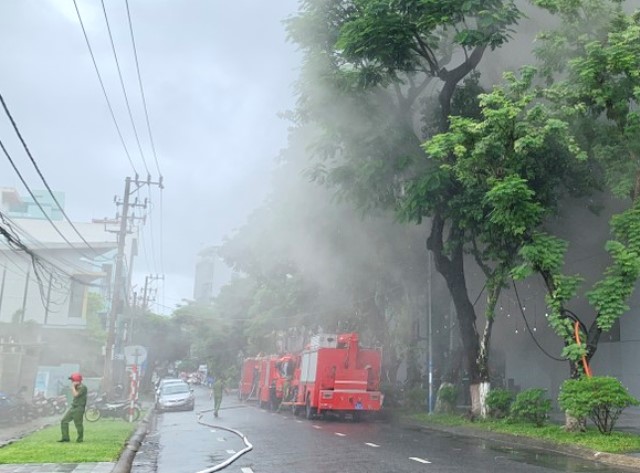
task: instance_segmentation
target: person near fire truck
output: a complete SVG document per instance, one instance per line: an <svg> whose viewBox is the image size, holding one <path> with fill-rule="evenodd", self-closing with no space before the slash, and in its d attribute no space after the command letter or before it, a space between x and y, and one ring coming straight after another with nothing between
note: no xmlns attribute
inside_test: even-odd
<svg viewBox="0 0 640 473"><path fill-rule="evenodd" d="M228 394L228 391L226 387L226 381L223 376L217 373L213 382L211 391L210 398L213 397L214 405L214 417L218 417L223 395L223 392Z"/></svg>

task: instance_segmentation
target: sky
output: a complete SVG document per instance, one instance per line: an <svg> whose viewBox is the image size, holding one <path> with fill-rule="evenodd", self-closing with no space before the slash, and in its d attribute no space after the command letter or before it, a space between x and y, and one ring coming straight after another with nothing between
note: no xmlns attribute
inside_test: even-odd
<svg viewBox="0 0 640 473"><path fill-rule="evenodd" d="M161 199L157 188L142 192L140 198L149 197L154 207L144 229L140 255L134 263L134 284L143 285L145 274L165 273L164 290L155 309L167 313L175 304L192 297L194 268L198 250L218 243L244 222L247 214L261 203L269 190L270 173L277 155L286 144L288 123L277 115L295 106L293 87L301 59L294 45L288 43L282 21L296 11L297 0L260 1L174 0L130 0L129 4L151 127L165 188ZM125 177L134 175L114 126L85 42L72 0L3 0L0 4L0 89L51 188L65 193L66 211L74 222L115 216L114 195L122 195ZM125 106L100 0L77 0L105 85L136 170L144 177L146 173ZM145 124L124 0L109 0L105 4L123 77L141 144L152 179L158 178ZM33 189L43 188L5 118L0 115L0 135ZM25 190L3 155L0 161L0 185Z"/></svg>

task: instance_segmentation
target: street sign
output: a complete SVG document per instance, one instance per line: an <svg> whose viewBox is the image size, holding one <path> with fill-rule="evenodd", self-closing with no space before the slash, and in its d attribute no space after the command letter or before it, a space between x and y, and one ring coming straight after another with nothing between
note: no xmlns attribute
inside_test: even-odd
<svg viewBox="0 0 640 473"><path fill-rule="evenodd" d="M146 348L142 346L137 345L135 346L127 346L124 348L124 352L128 365L138 364L137 365L143 364L147 357L147 352Z"/></svg>

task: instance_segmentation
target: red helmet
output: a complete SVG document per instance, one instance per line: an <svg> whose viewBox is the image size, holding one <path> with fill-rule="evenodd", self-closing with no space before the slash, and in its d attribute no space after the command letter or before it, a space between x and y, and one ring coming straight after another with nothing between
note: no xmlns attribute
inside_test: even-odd
<svg viewBox="0 0 640 473"><path fill-rule="evenodd" d="M74 382L81 382L83 379L82 375L80 373L76 372L75 372L70 375L69 380L73 381Z"/></svg>

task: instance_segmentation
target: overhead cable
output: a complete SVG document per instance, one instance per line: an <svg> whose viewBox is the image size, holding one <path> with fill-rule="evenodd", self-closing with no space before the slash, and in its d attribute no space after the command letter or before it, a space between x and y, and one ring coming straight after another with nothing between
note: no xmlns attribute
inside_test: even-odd
<svg viewBox="0 0 640 473"><path fill-rule="evenodd" d="M5 214L2 220L11 225L15 234L20 236L25 244L30 245L35 252L41 251L45 251L49 249L46 244L38 240L32 235L21 225L11 218L6 215ZM47 257L53 258L63 264L64 266L79 272L84 272L85 268L78 266L78 263L69 260L61 256L55 255L51 255Z"/></svg>
<svg viewBox="0 0 640 473"><path fill-rule="evenodd" d="M115 61L119 79L125 101L126 106L133 130L135 138L142 161L147 174L149 174L149 170L146 162L135 123L131 109L119 62L111 29L104 0L101 0L102 9L104 16L110 41L112 51Z"/></svg>
<svg viewBox="0 0 640 473"><path fill-rule="evenodd" d="M139 87L142 100L146 123L151 147L158 175L161 176L162 174L160 169L151 127L145 93L142 80L134 32L129 5L129 1L125 0L128 22L136 67L136 68Z"/></svg>
<svg viewBox="0 0 640 473"><path fill-rule="evenodd" d="M93 284L86 283L67 271L36 252L23 242L12 227L10 221L4 213L0 212L0 222L4 225L0 227L0 235L4 236L10 247L12 247L29 255L32 260L39 263L45 263L65 276L74 281L89 286L101 286Z"/></svg>
<svg viewBox="0 0 640 473"><path fill-rule="evenodd" d="M29 194L43 214L46 219L52 226L56 232L70 247L89 259L93 258L85 253L68 240L66 236L62 233L55 223L47 213L40 203L22 175L6 148L1 139L0 141L0 147Z"/></svg>
<svg viewBox="0 0 640 473"><path fill-rule="evenodd" d="M71 220L58 200L48 183L35 160L20 131L15 120L12 115L1 93L0 94L0 102L4 111L11 123L13 128L21 143L32 164L54 202L66 220L74 231L87 246L91 250L99 257L103 257L103 255L94 248L85 238ZM33 194L32 197L36 200Z"/></svg>
<svg viewBox="0 0 640 473"><path fill-rule="evenodd" d="M512 282L518 306L523 319L527 330L537 347L549 358L555 361L564 362L569 361L565 358L559 358L552 355L541 346L537 339L534 335L532 330L531 330L523 310L519 295L515 281L512 278Z"/></svg>
<svg viewBox="0 0 640 473"><path fill-rule="evenodd" d="M78 19L83 33L84 38L94 66L94 69L98 78L102 92L106 102L113 122L128 161L136 176L138 173L132 159L129 151L127 147L121 130L115 115L114 110L106 90L106 88L99 69L97 63L94 53L85 28L79 8L77 4L77 0L73 0Z"/></svg>

